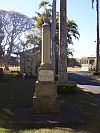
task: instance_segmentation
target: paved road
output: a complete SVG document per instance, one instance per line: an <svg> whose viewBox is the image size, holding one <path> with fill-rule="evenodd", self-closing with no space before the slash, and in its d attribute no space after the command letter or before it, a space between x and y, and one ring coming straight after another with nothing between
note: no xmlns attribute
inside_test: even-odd
<svg viewBox="0 0 100 133"><path fill-rule="evenodd" d="M94 79L87 75L88 73L75 72L73 73L68 73L68 78L70 81L74 81L77 82L77 83L79 87L85 89L83 90L88 91L96 94L100 94L100 81Z"/></svg>

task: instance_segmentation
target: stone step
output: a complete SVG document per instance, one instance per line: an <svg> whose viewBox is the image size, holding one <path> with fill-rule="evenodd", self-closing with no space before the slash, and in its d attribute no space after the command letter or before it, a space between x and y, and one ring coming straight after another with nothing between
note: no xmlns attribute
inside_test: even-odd
<svg viewBox="0 0 100 133"><path fill-rule="evenodd" d="M12 128L49 128L60 127L64 127L62 128L67 127L67 128L70 127L68 128L73 127L77 127L75 128L84 127L82 126L86 127L87 123L86 121L72 121L74 122L70 121L66 122L60 122L54 121L42 122L44 121L39 122L25 121L15 121L17 122L13 121L10 121L9 123L9 127Z"/></svg>

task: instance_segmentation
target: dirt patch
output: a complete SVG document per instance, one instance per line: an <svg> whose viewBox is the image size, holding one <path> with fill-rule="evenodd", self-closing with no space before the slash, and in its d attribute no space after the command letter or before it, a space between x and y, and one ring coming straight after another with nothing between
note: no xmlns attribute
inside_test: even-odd
<svg viewBox="0 0 100 133"><path fill-rule="evenodd" d="M68 67L67 70L69 72L77 72L81 71L81 68L79 67L73 67L75 68L71 67Z"/></svg>

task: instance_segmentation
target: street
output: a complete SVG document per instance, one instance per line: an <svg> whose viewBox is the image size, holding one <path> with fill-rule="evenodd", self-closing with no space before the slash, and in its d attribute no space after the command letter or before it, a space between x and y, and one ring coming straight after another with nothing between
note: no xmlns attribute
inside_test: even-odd
<svg viewBox="0 0 100 133"><path fill-rule="evenodd" d="M77 83L78 87L82 88L83 89L85 90L83 91L88 91L96 94L100 94L100 81L97 80L92 78L92 77L88 75L91 73L77 72L72 72L74 73L69 72L68 75L69 82L70 81L75 81Z"/></svg>

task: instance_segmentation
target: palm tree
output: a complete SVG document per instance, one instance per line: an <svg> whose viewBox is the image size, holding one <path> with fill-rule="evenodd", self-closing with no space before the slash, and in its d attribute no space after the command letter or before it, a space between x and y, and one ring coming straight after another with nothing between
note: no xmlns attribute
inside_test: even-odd
<svg viewBox="0 0 100 133"><path fill-rule="evenodd" d="M40 12L36 12L37 16L33 17L33 20L35 20L36 24L37 29L38 28L42 28L42 26L44 22L44 18L47 17L51 20L51 7L52 7L48 1L44 0L42 0L39 5L39 9L43 9L43 11L41 14Z"/></svg>
<svg viewBox="0 0 100 133"><path fill-rule="evenodd" d="M69 45L73 45L74 44L73 41L73 36L75 39L79 39L80 35L78 31L78 25L74 22L76 21L71 20L67 20L66 23L67 27L67 31L66 40L67 38L66 45L66 49L65 47L67 54L67 61L70 54L72 57L73 53L73 50L68 48ZM55 50L56 64L55 62L56 69L55 69L57 76L58 74L58 59L59 45L59 17L57 14L56 32L56 33L55 42L56 40Z"/></svg>
<svg viewBox="0 0 100 133"><path fill-rule="evenodd" d="M96 44L97 42L96 51L96 68L95 72L98 72L99 70L99 0L96 0L96 8L97 20L97 39ZM92 7L93 9L93 5L95 1L95 0L92 0Z"/></svg>
<svg viewBox="0 0 100 133"><path fill-rule="evenodd" d="M51 5L53 5L52 10L53 8L53 11L52 15L54 15L52 18L50 15L50 20L52 19L51 29L53 29L54 31L51 30L51 34L53 38L52 41L52 43L53 47L52 45L51 50L52 54L51 59L53 66L54 70L56 70L56 74L58 74L58 55L59 45L58 47L59 43L59 15L57 12L55 15L56 5L56 0L53 0L54 3ZM78 27L76 23L74 22L76 21L70 20L67 21L65 17L65 25L64 32L67 28L67 32L65 36L67 41L64 42L66 42L64 50L66 50L66 56L65 58L67 61L66 57L67 59L67 54L68 56L70 52L71 53L72 52L68 50L67 45L72 44L73 44L72 36L76 38L74 39L78 39L79 37ZM44 7L40 6L40 7L44 9L42 13L37 13L37 15L38 16L34 17L35 23L36 21L36 25L38 28L42 28L41 27L43 23L43 16L45 16L46 11L49 11L47 10L51 7L48 8L48 6L49 2L46 7L46 9ZM56 35L55 33L55 27L56 29ZM35 37L38 38L38 35ZM40 38L39 40L41 40ZM56 15L56 18L55 16ZM62 46L61 47L62 49Z"/></svg>
<svg viewBox="0 0 100 133"><path fill-rule="evenodd" d="M68 81L67 74L67 70L66 72L67 68L67 52L66 47L67 37L66 39L67 34L67 30L66 19L67 18L66 15L66 0L60 0L60 12L59 27L59 53L58 68L58 82L61 83L67 83Z"/></svg>
<svg viewBox="0 0 100 133"><path fill-rule="evenodd" d="M56 28L56 0L53 0L52 7L52 18L51 31L51 61L53 68L55 74L55 42Z"/></svg>
<svg viewBox="0 0 100 133"><path fill-rule="evenodd" d="M67 43L69 44L73 44L72 36L73 37L76 39L79 39L80 35L78 31L78 25L74 22L76 21L70 20L68 20L67 23Z"/></svg>

